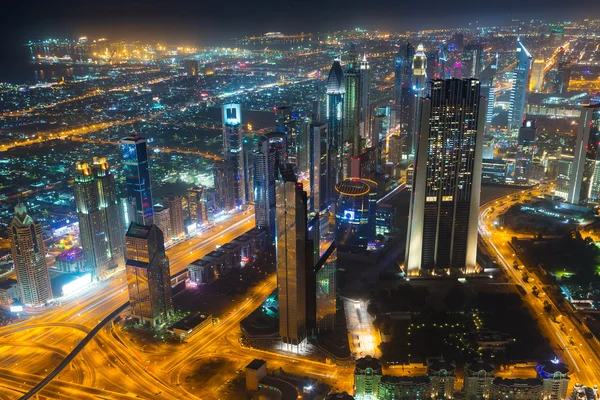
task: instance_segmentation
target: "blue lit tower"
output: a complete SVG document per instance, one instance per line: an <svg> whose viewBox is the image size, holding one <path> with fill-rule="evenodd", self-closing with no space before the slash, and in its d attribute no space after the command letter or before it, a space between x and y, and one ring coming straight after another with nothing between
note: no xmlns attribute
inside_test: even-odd
<svg viewBox="0 0 600 400"><path fill-rule="evenodd" d="M338 182L343 171L342 166L342 158L344 142L344 123L343 116L345 89L344 84L344 74L339 59L336 57L330 70L327 81L327 119L329 138L329 145L330 151L335 162L331 172L336 178L336 182Z"/></svg>
<svg viewBox="0 0 600 400"><path fill-rule="evenodd" d="M469 273L476 271L477 236L478 212L481 182L483 139L483 127L485 119L485 105L481 102L479 81L470 79L462 80L432 80L430 97L423 100L420 128L420 140L415 161L414 181L411 199L405 261L408 275L414 275L425 272L432 273L454 269Z"/></svg>
<svg viewBox="0 0 600 400"><path fill-rule="evenodd" d="M335 185L335 189L337 196L337 202L335 212L335 240L338 246L342 250L353 249L361 249L366 250L369 244L375 241L376 231L376 204L378 193L378 187L377 183L368 179L349 178Z"/></svg>
<svg viewBox="0 0 600 400"><path fill-rule="evenodd" d="M137 135L131 135L121 140L125 174L127 189L127 196L131 199L135 199L135 222L142 225L151 225L153 222L153 206L151 185L148 160L148 155L146 143L146 139Z"/></svg>
<svg viewBox="0 0 600 400"><path fill-rule="evenodd" d="M531 75L532 60L532 56L522 43L518 37L516 52L516 65L512 75L512 87L510 95L510 104L508 112L508 126L509 132L517 130L521 127L524 117L526 102L526 97Z"/></svg>
<svg viewBox="0 0 600 400"><path fill-rule="evenodd" d="M234 204L238 207L246 203L246 199L244 161L243 148L243 135L240 129L242 121L241 116L241 108L239 104L225 104L222 109L223 141L223 152L224 160L232 171L234 180L233 185L233 192Z"/></svg>

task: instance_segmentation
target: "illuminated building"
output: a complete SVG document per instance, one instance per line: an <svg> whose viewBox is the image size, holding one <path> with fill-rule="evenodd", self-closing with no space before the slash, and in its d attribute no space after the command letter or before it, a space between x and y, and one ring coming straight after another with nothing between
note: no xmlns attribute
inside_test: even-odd
<svg viewBox="0 0 600 400"><path fill-rule="evenodd" d="M235 188L237 185L235 181L235 174L236 172L232 165L228 161L220 160L215 162L213 167L214 179L215 201L215 208L219 210L223 210L227 211L235 208L236 205L235 200Z"/></svg>
<svg viewBox="0 0 600 400"><path fill-rule="evenodd" d="M490 398L491 388L494 377L494 365L480 360L466 364L465 369L465 373L463 391L466 400L477 400Z"/></svg>
<svg viewBox="0 0 600 400"><path fill-rule="evenodd" d="M431 381L431 398L450 399L454 398L455 369L455 364L451 362L447 362L442 358L433 358L427 360L428 367L427 368L427 374Z"/></svg>
<svg viewBox="0 0 600 400"><path fill-rule="evenodd" d="M597 201L600 197L600 103L583 107L579 123L579 129L576 142L572 173L570 179L570 187L567 201L574 204L590 201Z"/></svg>
<svg viewBox="0 0 600 400"><path fill-rule="evenodd" d="M462 78L465 79L469 78L480 79L480 74L484 67L484 60L485 62L483 45L476 43L468 43L464 48L462 52L462 56L461 60L462 66Z"/></svg>
<svg viewBox="0 0 600 400"><path fill-rule="evenodd" d="M568 201L571 184L571 176L573 175L574 167L574 157L571 155L565 155L561 154L558 160L556 160L556 185L554 195L558 196Z"/></svg>
<svg viewBox="0 0 600 400"><path fill-rule="evenodd" d="M379 383L378 400L389 400L404 399L417 400L431 398L431 381L429 377L424 375L410 376L393 376L383 375Z"/></svg>
<svg viewBox="0 0 600 400"><path fill-rule="evenodd" d="M182 61L187 75L188 77L197 76L198 74L198 61L194 59L186 59Z"/></svg>
<svg viewBox="0 0 600 400"><path fill-rule="evenodd" d="M536 120L524 120L522 125L519 129L518 138L518 142L519 146L533 146L535 143L537 129L536 126Z"/></svg>
<svg viewBox="0 0 600 400"><path fill-rule="evenodd" d="M185 231L184 224L184 216L183 211L182 198L172 193L168 193L163 199L165 206L169 211L170 219L170 234L172 238L178 238L184 235ZM162 234L166 236L166 231Z"/></svg>
<svg viewBox="0 0 600 400"><path fill-rule="evenodd" d="M131 316L140 323L149 324L153 327L165 323L173 315L173 306L169 262L165 252L163 233L154 225L142 225L132 222L125 236L126 248L126 273L129 297Z"/></svg>
<svg viewBox="0 0 600 400"><path fill-rule="evenodd" d="M281 179L276 184L276 246L279 318L279 333L283 343L286 347L299 345L306 340L306 273L307 264L306 255L307 227L307 195L303 188L302 183L298 182L291 168L281 170Z"/></svg>
<svg viewBox="0 0 600 400"><path fill-rule="evenodd" d="M85 271L85 261L82 248L73 248L58 255L55 260L55 268L60 271L68 273L77 273Z"/></svg>
<svg viewBox="0 0 600 400"><path fill-rule="evenodd" d="M258 149L253 152L252 155L254 166L254 198L256 226L261 229L265 229L268 233L273 234L275 230L276 204L275 186L278 168L278 151L275 145L269 140L269 136L265 135L259 138Z"/></svg>
<svg viewBox="0 0 600 400"><path fill-rule="evenodd" d="M486 113L486 117L484 129L484 135L489 137L491 130L491 124L494 116L495 100L495 91L494 87L498 61L498 55L496 54L492 60L484 69L480 74L481 94L483 98L487 99Z"/></svg>
<svg viewBox="0 0 600 400"><path fill-rule="evenodd" d="M162 233L166 244L170 241L172 236L171 231L171 220L170 213L169 209L161 206L154 206L154 223L157 227Z"/></svg>
<svg viewBox="0 0 600 400"><path fill-rule="evenodd" d="M103 279L111 270L124 267L122 232L119 217L119 203L116 193L114 176L110 172L108 164L105 158L94 158L92 165L77 162L74 177L74 189L75 205L79 222L80 237L86 268L95 279Z"/></svg>
<svg viewBox="0 0 600 400"><path fill-rule="evenodd" d="M413 76L414 82L414 89L417 95L417 97L422 98L427 96L427 77L426 73L427 67L427 57L424 51L424 48L422 44L419 44L413 58L412 69Z"/></svg>
<svg viewBox="0 0 600 400"><path fill-rule="evenodd" d="M517 39L516 58L516 66L512 74L512 87L510 95L510 104L508 112L508 124L509 132L516 130L521 126L523 120L526 103L526 97L531 74L532 60L532 56L519 39Z"/></svg>
<svg viewBox="0 0 600 400"><path fill-rule="evenodd" d="M151 225L153 222L153 204L148 159L148 155L146 143L146 139L140 136L132 135L121 140L125 174L127 189L127 196L135 201L135 222L142 225Z"/></svg>
<svg viewBox="0 0 600 400"><path fill-rule="evenodd" d="M329 138L329 147L332 157L335 162L331 172L336 178L336 182L340 180L343 169L342 165L343 161L344 135L344 122L343 118L345 89L344 82L344 76L339 59L335 59L328 76L327 83L327 119Z"/></svg>
<svg viewBox="0 0 600 400"><path fill-rule="evenodd" d="M405 261L408 274L417 274L438 269L455 268L467 273L476 271L477 235L477 220L480 194L482 166L483 127L485 119L485 105L481 107L480 86L477 80L466 79L434 80L431 86L431 96L423 101L420 138L415 165L413 188L411 199Z"/></svg>
<svg viewBox="0 0 600 400"><path fill-rule="evenodd" d="M569 387L570 379L568 375L569 369L567 365L560 362L556 357L555 359L540 363L536 368L537 376L543 380L543 394L545 399L566 399L568 387Z"/></svg>
<svg viewBox="0 0 600 400"><path fill-rule="evenodd" d="M416 142L414 138L416 131L416 94L414 90L413 65L413 60L415 56L415 49L409 42L405 45L401 46L396 58L395 81L395 103L394 107L396 116L396 124L399 128L400 132L408 138L408 144L411 148L411 154L414 154Z"/></svg>
<svg viewBox="0 0 600 400"><path fill-rule="evenodd" d="M368 355L367 356L356 361L354 373L354 380L355 400L375 400L379 399L379 385L382 378L382 364L376 359Z"/></svg>
<svg viewBox="0 0 600 400"><path fill-rule="evenodd" d="M135 205L135 198L123 197L119 199L118 209L119 207L119 214L120 224L122 236L124 236L127 230L130 223L135 221L136 212Z"/></svg>
<svg viewBox="0 0 600 400"><path fill-rule="evenodd" d="M376 235L389 235L393 233L396 229L396 216L395 207L389 204L383 203L377 206L376 215Z"/></svg>
<svg viewBox="0 0 600 400"><path fill-rule="evenodd" d="M339 249L342 250L353 248L358 248L366 250L370 243L374 243L376 234L376 219L377 183L368 179L350 178L337 184L335 187L337 194L337 202L335 210L335 221L336 227L335 240Z"/></svg>
<svg viewBox="0 0 600 400"><path fill-rule="evenodd" d="M332 158L329 153L327 124L323 123L314 123L310 125L309 144L309 182L310 204L309 211L318 213L328 209L331 198L331 190L335 183L335 178L332 173L334 169L332 163Z"/></svg>
<svg viewBox="0 0 600 400"><path fill-rule="evenodd" d="M10 237L11 253L15 269L17 280L19 287L21 300L24 304L35 306L43 305L53 299L46 259L46 251L42 235L41 223L36 223L28 213L24 204L18 203L15 209L15 215L11 221L9 237Z"/></svg>
<svg viewBox="0 0 600 400"><path fill-rule="evenodd" d="M359 64L360 75L359 118L359 133L362 140L360 141L367 147L372 147L373 140L371 136L371 116L370 93L370 66L365 53ZM361 145L361 151L363 146Z"/></svg>
<svg viewBox="0 0 600 400"><path fill-rule="evenodd" d="M332 242L325 252L320 258L314 268L316 276L316 287L313 293L308 292L307 295L316 295L316 327L319 332L322 331L333 330L335 327L336 305L336 296L337 292L336 287L337 281L336 277L337 269L337 251L335 242ZM314 245L319 246L318 241Z"/></svg>
<svg viewBox="0 0 600 400"><path fill-rule="evenodd" d="M570 69L569 64L565 59L565 50L562 46L554 56L552 66L546 73L544 77L544 93L558 94L567 92L568 90L570 78Z"/></svg>
<svg viewBox="0 0 600 400"><path fill-rule="evenodd" d="M401 164L403 157L403 151L402 153L403 145L403 141L404 137L398 134L394 134L388 137L388 153L387 162L395 166Z"/></svg>
<svg viewBox="0 0 600 400"><path fill-rule="evenodd" d="M361 146L361 140L359 123L360 121L360 92L361 88L360 79L360 72L358 58L354 44L352 44L348 56L348 61L343 75L344 83L343 122L343 126L344 142L350 142L352 146L352 151L350 155L342 154L343 161L343 165L346 169L346 173L342 176L347 177L348 157L352 155L356 156L360 154Z"/></svg>
<svg viewBox="0 0 600 400"><path fill-rule="evenodd" d="M482 159L482 183L502 184L506 183L507 173L507 161L502 159Z"/></svg>
<svg viewBox="0 0 600 400"><path fill-rule="evenodd" d="M543 381L537 378L523 379L517 378L513 379L495 378L492 383L491 387L490 396L491 399L513 399L534 400L543 399Z"/></svg>
<svg viewBox="0 0 600 400"><path fill-rule="evenodd" d="M195 186L188 188L186 192L189 216L191 223L199 226L204 224L208 222L207 204L206 193L206 189L202 186Z"/></svg>
<svg viewBox="0 0 600 400"><path fill-rule="evenodd" d="M285 153L286 157L286 162L297 165L297 150L298 128L298 116L292 113L292 108L288 106L283 106L275 109L275 132L281 133L285 134L285 143L286 149Z"/></svg>
<svg viewBox="0 0 600 400"><path fill-rule="evenodd" d="M243 147L243 135L240 129L242 121L241 116L241 108L239 104L227 104L222 107L223 141L223 154L225 162L228 164L233 176L229 177L230 182L228 184L233 186L233 202L235 208L245 204L247 197L245 185L246 185L245 177Z"/></svg>

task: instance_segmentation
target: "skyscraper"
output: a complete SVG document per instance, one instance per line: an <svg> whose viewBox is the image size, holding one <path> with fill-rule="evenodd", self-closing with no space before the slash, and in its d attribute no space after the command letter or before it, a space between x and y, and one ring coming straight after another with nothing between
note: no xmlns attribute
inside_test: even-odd
<svg viewBox="0 0 600 400"><path fill-rule="evenodd" d="M214 179L215 201L215 206L218 210L227 211L235 208L236 205L235 200L235 188L237 187L237 183L235 180L235 170L230 162L221 160L215 162L213 167Z"/></svg>
<svg viewBox="0 0 600 400"><path fill-rule="evenodd" d="M569 191L567 201L571 203L576 204L588 201L597 201L600 197L600 103L582 107L578 133L575 146L573 166L571 174Z"/></svg>
<svg viewBox="0 0 600 400"><path fill-rule="evenodd" d="M398 129L408 140L407 144L410 149L410 154L414 154L416 143L415 135L416 133L416 93L414 89L413 64L413 60L415 56L415 49L408 41L405 45L401 46L396 58L395 85L395 103L394 107Z"/></svg>
<svg viewBox="0 0 600 400"><path fill-rule="evenodd" d="M332 242L318 261L314 268L316 276L316 287L314 293L316 296L316 326L319 331L326 330L333 330L335 327L336 303L337 265L337 249L334 241ZM314 244L319 247L319 242ZM310 291L307 295L311 295Z"/></svg>
<svg viewBox="0 0 600 400"><path fill-rule="evenodd" d="M496 54L492 60L484 69L480 74L481 94L483 98L487 99L486 110L486 117L484 129L484 135L487 136L491 134L491 124L494 116L495 100L495 90L494 85L498 62L498 55Z"/></svg>
<svg viewBox="0 0 600 400"><path fill-rule="evenodd" d="M234 205L239 206L245 204L247 197L245 186L244 156L243 153L243 135L240 130L242 121L241 116L241 108L239 104L225 104L222 109L223 131L223 151L224 159L229 165L233 173L232 182L233 187Z"/></svg>
<svg viewBox="0 0 600 400"><path fill-rule="evenodd" d="M476 79L480 79L480 74L484 67L484 49L482 44L478 43L468 43L464 48L462 52L462 57L461 61L462 67L462 77L465 79L472 78Z"/></svg>
<svg viewBox="0 0 600 400"><path fill-rule="evenodd" d="M202 186L194 186L187 189L186 193L187 197L188 209L189 217L192 224L197 224L198 226L208 222L208 217L206 199L206 189Z"/></svg>
<svg viewBox="0 0 600 400"><path fill-rule="evenodd" d="M344 140L351 143L352 147L352 153L348 155L341 155L344 159L343 164L347 171L348 166L349 156L352 155L356 156L360 154L361 144L361 139L359 126L360 116L360 92L361 88L360 79L360 72L357 52L353 43L348 54L348 61L343 76L345 90L343 108Z"/></svg>
<svg viewBox="0 0 600 400"><path fill-rule="evenodd" d="M163 233L154 225L149 226L132 223L129 228L125 237L126 245L126 273L130 304L131 315L141 323L146 323L155 326L166 322L173 313L172 293L170 275L169 261L165 252Z"/></svg>
<svg viewBox="0 0 600 400"><path fill-rule="evenodd" d="M285 134L286 155L286 162L297 165L297 151L298 125L297 114L292 114L292 107L288 106L282 106L275 109L275 132L281 133Z"/></svg>
<svg viewBox="0 0 600 400"><path fill-rule="evenodd" d="M281 171L281 178L276 187L277 222L276 227L276 243L279 311L279 332L283 343L287 345L300 345L306 338L306 266L307 216L307 195L303 188L302 183L298 182L292 170L289 168Z"/></svg>
<svg viewBox="0 0 600 400"><path fill-rule="evenodd" d="M154 223L157 227L163 234L164 239L166 244L170 241L172 236L171 231L171 218L169 209L161 206L154 206Z"/></svg>
<svg viewBox="0 0 600 400"><path fill-rule="evenodd" d="M473 272L476 267L477 227L482 168L482 137L485 118L485 105L481 105L479 81L470 79L462 80L433 80L431 87L432 91L429 98L423 100L419 146L415 163L414 184L411 199L405 261L408 274L414 275L425 271L446 270L450 268L459 269L465 272Z"/></svg>
<svg viewBox="0 0 600 400"><path fill-rule="evenodd" d="M366 179L349 178L335 185L337 200L335 211L335 240L339 250L356 249L366 250L369 244L375 241L376 229L376 204L378 193L378 186L376 182Z"/></svg>
<svg viewBox="0 0 600 400"><path fill-rule="evenodd" d="M20 203L15 207L15 215L12 220L10 228L10 235L11 251L22 302L27 305L37 306L45 304L48 301L52 300L52 292L50 282L49 273L46 262L46 253L42 235L42 229L40 224L33 221L32 217L28 213L24 204Z"/></svg>
<svg viewBox="0 0 600 400"><path fill-rule="evenodd" d="M344 83L344 76L339 59L335 59L328 76L327 85L327 112L326 110L329 136L329 147L332 154L332 159L335 161L331 172L338 182L341 178L344 146L344 120L343 120L345 88Z"/></svg>
<svg viewBox="0 0 600 400"><path fill-rule="evenodd" d="M418 98L422 98L427 96L427 57L425 53L423 45L419 44L413 58L412 69L414 80L414 87Z"/></svg>
<svg viewBox="0 0 600 400"><path fill-rule="evenodd" d="M512 87L510 95L510 104L508 112L508 126L509 132L518 130L521 125L524 118L524 113L526 105L526 97L529 86L529 82L531 75L532 62L533 58L518 37L516 52L516 65L512 75Z"/></svg>
<svg viewBox="0 0 600 400"><path fill-rule="evenodd" d="M271 143L268 136L264 135L259 138L258 148L253 152L254 174L254 192L255 214L256 226L260 229L265 229L269 234L273 234L275 230L276 202L275 189L278 167L277 147Z"/></svg>
<svg viewBox="0 0 600 400"><path fill-rule="evenodd" d="M164 197L163 202L165 203L165 207L168 208L170 217L170 233L172 238L178 238L184 235L185 231L184 222L183 208L182 203L182 198L178 196L173 193L169 193ZM163 232L163 235L166 235L166 232Z"/></svg>
<svg viewBox="0 0 600 400"><path fill-rule="evenodd" d="M111 270L124 267L123 246L122 234L119 217L119 203L116 193L114 176L110 172L108 164L105 158L95 158L92 165L77 162L74 177L74 185L75 203L79 224L80 236L86 270L91 272L92 276L98 279L104 278Z"/></svg>
<svg viewBox="0 0 600 400"><path fill-rule="evenodd" d="M363 147L372 147L373 143L373 140L371 136L371 127L372 129L371 118L370 91L370 66L368 60L365 53L360 63L360 86L359 109L359 131L361 139L361 152Z"/></svg>
<svg viewBox="0 0 600 400"><path fill-rule="evenodd" d="M314 123L310 125L309 146L309 174L308 178L310 191L310 211L318 213L327 209L330 201L331 191L335 183L335 178L331 173L330 166L331 161L329 153L327 124L323 123Z"/></svg>
<svg viewBox="0 0 600 400"><path fill-rule="evenodd" d="M121 140L125 174L127 189L127 194L129 198L134 199L135 203L135 222L144 225L152 225L153 207L152 194L151 187L146 139L140 136L132 135Z"/></svg>

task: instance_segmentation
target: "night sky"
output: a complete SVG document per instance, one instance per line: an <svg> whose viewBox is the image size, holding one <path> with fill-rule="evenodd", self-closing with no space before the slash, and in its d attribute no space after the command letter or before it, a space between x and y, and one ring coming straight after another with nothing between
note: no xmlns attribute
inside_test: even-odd
<svg viewBox="0 0 600 400"><path fill-rule="evenodd" d="M488 23L507 23L513 18L555 20L569 18L600 17L600 0L506 0L500 1L478 0L439 0L413 1L397 0L363 1L302 0L297 2L266 0L226 0L220 1L190 0L4 0L1 16L2 49L7 56L9 49L28 40L49 37L63 37L74 38L85 35L92 37L102 35L111 38L128 38L177 41L187 39L193 44L229 44L229 38L277 30L285 32L316 31L361 27L395 31L413 30L438 27L456 27L477 21Z"/></svg>

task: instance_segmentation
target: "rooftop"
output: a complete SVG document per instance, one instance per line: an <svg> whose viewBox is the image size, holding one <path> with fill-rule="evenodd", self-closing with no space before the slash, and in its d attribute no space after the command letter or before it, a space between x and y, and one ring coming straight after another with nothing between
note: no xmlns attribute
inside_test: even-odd
<svg viewBox="0 0 600 400"><path fill-rule="evenodd" d="M256 370L257 370L261 367L266 364L266 361L259 359L253 359L246 367L247 369Z"/></svg>
<svg viewBox="0 0 600 400"><path fill-rule="evenodd" d="M169 330L176 329L185 331L189 331L193 329L212 316L208 314L204 314L198 313L196 314L191 314L185 317L179 321L169 327Z"/></svg>
<svg viewBox="0 0 600 400"><path fill-rule="evenodd" d="M129 227L126 234L127 237L130 237L142 239L147 239L152 226L141 225L134 222L132 222Z"/></svg>

